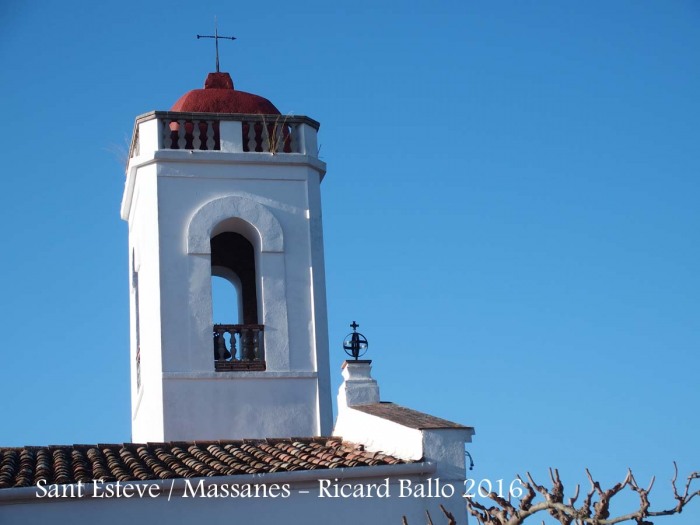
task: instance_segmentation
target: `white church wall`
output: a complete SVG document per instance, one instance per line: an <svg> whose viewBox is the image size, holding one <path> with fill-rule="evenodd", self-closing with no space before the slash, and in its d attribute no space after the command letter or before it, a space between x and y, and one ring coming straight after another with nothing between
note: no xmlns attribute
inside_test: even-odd
<svg viewBox="0 0 700 525"><path fill-rule="evenodd" d="M297 436L318 435L319 430L315 412L308 408L316 405L316 373L298 373L236 372L236 379L232 380L217 372L195 374L166 374L163 391L165 402L165 433L169 436L187 435L189 440L219 440L223 436L237 436L254 439Z"/></svg>
<svg viewBox="0 0 700 525"><path fill-rule="evenodd" d="M376 452L380 451L386 454L406 460L416 461L423 458L423 437L420 430L409 428L391 421L364 413L346 406L339 406L336 423L333 434L340 437L349 442L363 444L367 451Z"/></svg>
<svg viewBox="0 0 700 525"><path fill-rule="evenodd" d="M329 342L325 266L323 235L321 195L320 186L322 174L309 169L308 197L309 213L309 228L311 248L311 257L310 278L314 292L312 296L312 311L314 315L313 325L314 335L313 339L316 343L316 355L318 375L318 402L321 419L321 431L323 435L329 435L333 429L330 372ZM312 133L313 143L310 147L315 148L316 133Z"/></svg>
<svg viewBox="0 0 700 525"><path fill-rule="evenodd" d="M132 381L132 439L137 440L141 437L150 436L152 440L162 440L163 430L163 413L161 408L162 390L162 365L160 324L161 316L159 289L160 276L159 259L159 244L157 218L157 188L156 167L152 165L140 169L138 181L134 189L134 202L138 204L131 208L129 235L130 252L134 258L130 270L135 269L138 273L139 303L138 312L139 316L140 370L140 387L136 384L136 312L133 308L131 318L131 339L132 343L130 357ZM135 302L136 294L134 289L132 296Z"/></svg>
<svg viewBox="0 0 700 525"><path fill-rule="evenodd" d="M435 463L437 468L436 476L448 483L462 486L466 477L465 444L471 441L474 432L472 428L458 429L449 429L428 429L422 430L422 437L423 459Z"/></svg>
<svg viewBox="0 0 700 525"><path fill-rule="evenodd" d="M435 476L435 466L429 463L340 469L323 472L311 471L236 476L220 478L134 482L130 484L133 495L139 484L146 495L115 498L92 497L105 494L104 484L97 493L88 485L80 499L62 498L36 498L37 488L16 489L9 498L0 499L0 515L5 523L32 524L86 522L108 525L127 523L212 524L251 523L266 524L328 524L341 525L401 523L403 515L413 524L425 523L425 512L429 511L436 523L442 519L440 503L453 513L462 524L467 520L462 497L463 487L448 485ZM253 490L264 481L268 485L266 489L258 488L260 497L232 497L224 495L226 485L230 495L233 483L243 492L247 484Z"/></svg>

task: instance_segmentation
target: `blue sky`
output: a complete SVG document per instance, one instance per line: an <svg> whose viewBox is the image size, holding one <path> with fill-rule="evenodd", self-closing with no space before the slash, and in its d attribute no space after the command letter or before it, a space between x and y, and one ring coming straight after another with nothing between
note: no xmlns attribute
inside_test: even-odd
<svg viewBox="0 0 700 525"><path fill-rule="evenodd" d="M283 113L305 114L320 121L321 158L329 164L322 184L333 385L339 385L342 339L355 319L368 339L382 398L476 427L473 477L510 480L527 469L542 480L549 465L559 468L568 484L585 481L584 466L610 484L632 467L640 481L658 475L653 506L670 504L668 481L676 459L683 473L700 468L699 241L700 4L696 1L368 2L147 2L8 2L0 4L3 120L3 190L0 194L2 329L0 446L129 441L127 228L118 213L124 178L124 162L136 114L168 109L184 92L201 86L214 65L213 44L194 37L212 31L215 14L221 31L239 39L221 44L221 69L231 73L237 88L270 98ZM700 505L696 505L671 523L698 524Z"/></svg>

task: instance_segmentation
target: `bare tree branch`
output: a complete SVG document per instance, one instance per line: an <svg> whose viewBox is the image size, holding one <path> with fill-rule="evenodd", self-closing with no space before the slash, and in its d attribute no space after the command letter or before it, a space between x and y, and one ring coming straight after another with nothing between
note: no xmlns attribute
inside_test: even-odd
<svg viewBox="0 0 700 525"><path fill-rule="evenodd" d="M457 522L453 514L446 510L446 509L441 503L439 506L441 510L447 519L447 525L457 525ZM426 509L426 521L427 525L434 525L431 517L429 512ZM402 525L408 525L408 520L404 515L402 518Z"/></svg>
<svg viewBox="0 0 700 525"><path fill-rule="evenodd" d="M700 495L700 490L690 490L694 480L700 479L700 472L692 472L687 478L683 491L679 493L677 486L678 470L674 461L674 474L671 484L676 505L672 508L656 511L650 509L649 495L656 480L652 478L647 488L640 487L630 469L623 480L605 491L586 468L586 473L591 487L579 507L575 506L580 490L578 484L572 496L564 503L564 487L557 469L549 469L551 489L539 484L526 472L527 482L518 476L522 486L523 493L518 505L493 492L486 496L495 506L487 506L473 498L467 499L467 511L482 525L520 525L531 516L544 510L563 525L613 525L629 521L634 522L638 525L651 525L647 518L679 514L693 498ZM634 511L620 516L611 516L610 508L613 498L627 488L639 496L639 507ZM535 502L538 493L542 496L542 501Z"/></svg>
<svg viewBox="0 0 700 525"><path fill-rule="evenodd" d="M448 524L446 525L457 525L457 523L455 518L453 514L446 510L444 506L440 503L440 508L447 518L448 520Z"/></svg>
<svg viewBox="0 0 700 525"><path fill-rule="evenodd" d="M591 486L580 506L575 506L581 487L576 485L573 496L569 498L568 504L564 503L565 490L557 469L548 469L552 487L549 489L535 482L530 473L526 473L527 481L517 476L522 486L522 495L518 505L492 491L485 497L497 505L487 506L473 498L467 498L467 511L482 525L520 525L526 520L539 512L546 511L563 525L615 525L632 520L637 525L652 525L648 518L680 514L693 498L700 495L700 489L690 491L694 480L700 479L700 472L692 472L687 478L682 494L678 492L677 484L678 472L677 466L674 461L674 474L671 484L676 505L668 509L657 511L650 510L649 494L655 484L655 476L651 479L647 489L640 486L629 469L625 479L604 491L599 482L595 481L587 468L586 473ZM610 517L610 501L627 487L639 496L639 507L635 511L622 515ZM448 525L457 525L456 518L441 505L441 509L448 521ZM433 525L430 514L426 511L428 525ZM538 492L544 500L535 503ZM402 521L403 525L409 525L405 517Z"/></svg>

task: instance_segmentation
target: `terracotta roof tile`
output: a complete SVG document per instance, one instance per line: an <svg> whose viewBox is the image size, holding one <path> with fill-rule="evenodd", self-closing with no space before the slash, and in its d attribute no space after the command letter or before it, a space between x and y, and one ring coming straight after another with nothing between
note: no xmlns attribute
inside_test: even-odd
<svg viewBox="0 0 700 525"><path fill-rule="evenodd" d="M95 480L114 481L130 481L224 476L321 469L343 468L404 463L402 460L376 452L366 452L362 446L344 442L339 438L295 438L285 439L226 441L205 441L137 444L132 443L36 447L0 448L0 489L32 486L44 479L48 484L65 484Z"/></svg>
<svg viewBox="0 0 700 525"><path fill-rule="evenodd" d="M471 429L474 427L469 427L443 419L439 418L389 402L381 402L365 405L358 405L352 406L353 409L391 421L407 427L421 430L428 429Z"/></svg>

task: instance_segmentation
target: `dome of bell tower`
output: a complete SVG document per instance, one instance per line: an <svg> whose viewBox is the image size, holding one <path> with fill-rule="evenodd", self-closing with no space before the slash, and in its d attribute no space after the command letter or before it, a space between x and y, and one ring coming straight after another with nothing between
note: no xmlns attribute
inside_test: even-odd
<svg viewBox="0 0 700 525"><path fill-rule="evenodd" d="M223 113L258 114L265 114L280 115L279 110L266 98L242 91L235 90L233 82L229 73L217 72L208 75L203 89L194 89L185 94L172 106L171 111L182 112Z"/></svg>

